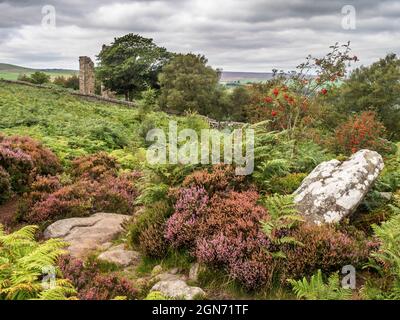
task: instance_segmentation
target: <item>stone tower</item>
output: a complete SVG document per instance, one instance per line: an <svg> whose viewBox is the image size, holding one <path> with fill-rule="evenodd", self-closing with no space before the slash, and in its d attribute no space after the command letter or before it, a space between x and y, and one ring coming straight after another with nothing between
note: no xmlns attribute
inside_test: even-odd
<svg viewBox="0 0 400 320"><path fill-rule="evenodd" d="M95 79L94 64L92 60L88 57L86 56L80 56L79 59L80 70L79 73L79 87L80 93L87 94L95 94Z"/></svg>

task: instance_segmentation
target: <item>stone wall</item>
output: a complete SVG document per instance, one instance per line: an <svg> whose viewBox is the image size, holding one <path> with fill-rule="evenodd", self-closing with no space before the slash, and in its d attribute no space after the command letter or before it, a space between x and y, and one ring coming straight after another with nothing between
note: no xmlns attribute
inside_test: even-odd
<svg viewBox="0 0 400 320"><path fill-rule="evenodd" d="M80 93L90 95L95 94L95 77L94 64L92 60L88 57L86 56L83 56L79 57L79 64L80 68L79 73L79 89Z"/></svg>

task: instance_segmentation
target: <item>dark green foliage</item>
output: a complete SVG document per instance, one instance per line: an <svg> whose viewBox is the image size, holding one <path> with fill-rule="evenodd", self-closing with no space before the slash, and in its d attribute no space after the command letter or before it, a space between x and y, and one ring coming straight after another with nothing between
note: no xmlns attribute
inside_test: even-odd
<svg viewBox="0 0 400 320"><path fill-rule="evenodd" d="M8 200L11 194L11 185L10 178L9 174L5 171L3 167L0 166L0 205L6 201L7 200Z"/></svg>
<svg viewBox="0 0 400 320"><path fill-rule="evenodd" d="M159 47L151 39L132 34L129 34L115 39L111 45L104 45L98 56L99 62L99 66L97 69L97 77L102 81L106 88L125 95L126 100L131 100L142 91L149 87L156 87L157 76L161 68L168 60L170 55L165 48Z"/></svg>
<svg viewBox="0 0 400 320"><path fill-rule="evenodd" d="M381 121L382 121L389 132L391 138L399 138L400 136L400 59L394 54L388 54L387 56L367 67L361 67L357 69L351 74L350 79L341 86L338 96L337 101L333 102L344 112L348 113L366 111L370 110L375 111Z"/></svg>
<svg viewBox="0 0 400 320"><path fill-rule="evenodd" d="M30 76L31 80L32 83L37 84L44 84L50 82L50 75L46 74L47 73L36 71L38 72L35 72Z"/></svg>
<svg viewBox="0 0 400 320"><path fill-rule="evenodd" d="M170 110L182 113L187 110L196 111L201 114L212 116L218 114L217 106L217 97L216 93L219 77L217 72L207 65L207 60L204 56L192 54L178 54L166 65L163 68L159 78L161 88L160 105L163 110Z"/></svg>
<svg viewBox="0 0 400 320"><path fill-rule="evenodd" d="M142 210L139 211L132 221L129 228L129 241L135 246L139 246L142 252L151 257L162 257L166 254L167 246L166 240L164 238L165 223L167 219L172 213L172 209L166 201L158 201L147 206Z"/></svg>

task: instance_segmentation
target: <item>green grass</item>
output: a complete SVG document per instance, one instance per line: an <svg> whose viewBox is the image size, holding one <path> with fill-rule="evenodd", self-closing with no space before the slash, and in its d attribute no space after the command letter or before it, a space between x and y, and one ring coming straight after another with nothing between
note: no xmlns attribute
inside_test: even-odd
<svg viewBox="0 0 400 320"><path fill-rule="evenodd" d="M136 109L107 103L95 102L74 96L62 90L37 88L15 84L11 84L0 81L0 133L7 135L26 135L39 140L57 154L62 161L66 164L74 157L101 151L113 153L117 158L121 158L129 167L135 166L138 162L143 162L146 148L145 138L148 131L153 128L168 129L169 120L176 120L179 126L186 127L193 127L193 122L205 126L204 120L193 120L193 117L182 117L170 116L162 112L140 112Z"/></svg>
<svg viewBox="0 0 400 320"><path fill-rule="evenodd" d="M172 116L162 112L155 112L107 103L88 100L71 94L66 90L62 90L58 88L39 88L5 82L0 80L0 133L7 135L29 136L40 141L57 155L64 165L68 166L71 160L77 157L102 151L107 152L116 157L124 169L143 169L146 165L146 148L150 145L145 140L147 133L154 128L159 128L167 132L171 120L177 121L179 129L190 128L195 130L199 133L201 129L209 127L208 123L202 118L195 115L177 116Z"/></svg>
<svg viewBox="0 0 400 320"><path fill-rule="evenodd" d="M0 79L9 80L17 80L20 75L23 74L29 76L34 72L15 72L9 71L11 72L4 71L0 71ZM77 73L72 71L70 72L56 72L58 71L51 72L47 71L43 73L50 75L52 81L55 77L60 76L69 77Z"/></svg>
<svg viewBox="0 0 400 320"><path fill-rule="evenodd" d="M57 69L42 69L44 70L37 69L27 68L15 65L9 64L0 63L0 79L11 80L17 80L19 75L25 74L25 75L29 76L36 71L40 71L50 75L51 79L53 79L58 76L63 76L68 77L72 75L79 73L73 70Z"/></svg>

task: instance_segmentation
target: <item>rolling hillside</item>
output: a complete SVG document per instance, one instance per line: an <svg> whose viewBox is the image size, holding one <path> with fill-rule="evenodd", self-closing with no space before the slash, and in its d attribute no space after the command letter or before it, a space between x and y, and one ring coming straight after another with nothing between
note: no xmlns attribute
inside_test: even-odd
<svg viewBox="0 0 400 320"><path fill-rule="evenodd" d="M63 75L66 76L72 75L77 73L77 71L75 70L61 69L35 69L9 64L4 63L0 63L0 79L2 78L8 80L16 80L20 74L24 74L29 75L37 71L39 71L44 72L48 74L53 78L57 76Z"/></svg>

